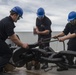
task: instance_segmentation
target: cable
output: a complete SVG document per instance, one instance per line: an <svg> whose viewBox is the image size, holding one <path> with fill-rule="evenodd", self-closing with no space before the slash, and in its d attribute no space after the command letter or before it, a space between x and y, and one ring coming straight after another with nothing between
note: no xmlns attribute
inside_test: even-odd
<svg viewBox="0 0 76 75"><path fill-rule="evenodd" d="M58 39L54 40L47 41L47 40L51 39L49 38L45 39L42 39L37 43L42 44L50 42L54 42L59 41ZM65 52L65 42L63 40L63 49Z"/></svg>

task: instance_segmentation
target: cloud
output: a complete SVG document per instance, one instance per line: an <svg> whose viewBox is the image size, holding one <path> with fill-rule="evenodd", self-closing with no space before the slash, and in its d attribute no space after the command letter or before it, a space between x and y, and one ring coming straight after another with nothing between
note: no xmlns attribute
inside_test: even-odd
<svg viewBox="0 0 76 75"><path fill-rule="evenodd" d="M32 30L35 25L35 21L37 16L36 17L36 12L39 7L43 7L45 9L45 13L47 17L48 16L51 20L52 22L52 30L55 31L60 31L58 30L62 31L65 26L67 22L67 19L69 12L74 11L76 11L76 0L0 0L0 18L1 20L4 16L5 17L9 15L9 12L11 9L12 8L15 6L20 6L23 10L24 12L23 19L19 20L16 24L15 22L16 26L15 31L32 31Z"/></svg>

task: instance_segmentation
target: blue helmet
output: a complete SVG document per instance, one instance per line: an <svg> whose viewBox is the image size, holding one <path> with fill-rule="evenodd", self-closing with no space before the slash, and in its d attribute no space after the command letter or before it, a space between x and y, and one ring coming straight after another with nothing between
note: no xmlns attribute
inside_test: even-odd
<svg viewBox="0 0 76 75"><path fill-rule="evenodd" d="M10 10L14 12L16 12L21 18L23 14L23 12L22 8L21 8L17 6L12 9Z"/></svg>
<svg viewBox="0 0 76 75"><path fill-rule="evenodd" d="M38 17L42 17L46 14L45 13L44 9L40 7L37 11L37 15Z"/></svg>
<svg viewBox="0 0 76 75"><path fill-rule="evenodd" d="M69 13L68 17L68 21L72 21L72 20L76 19L76 12L74 11L73 11Z"/></svg>

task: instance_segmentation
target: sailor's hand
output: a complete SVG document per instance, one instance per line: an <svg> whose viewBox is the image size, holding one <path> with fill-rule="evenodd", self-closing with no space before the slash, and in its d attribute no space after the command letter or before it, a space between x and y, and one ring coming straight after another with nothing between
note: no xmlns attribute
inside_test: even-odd
<svg viewBox="0 0 76 75"><path fill-rule="evenodd" d="M57 39L58 37L59 36L54 36L51 38Z"/></svg>
<svg viewBox="0 0 76 75"><path fill-rule="evenodd" d="M65 40L63 37L62 38L58 38L59 41L62 42Z"/></svg>
<svg viewBox="0 0 76 75"><path fill-rule="evenodd" d="M33 28L33 34L37 34L36 29L37 28Z"/></svg>
<svg viewBox="0 0 76 75"><path fill-rule="evenodd" d="M29 46L27 43L23 43L22 47L25 48L27 48L28 50Z"/></svg>

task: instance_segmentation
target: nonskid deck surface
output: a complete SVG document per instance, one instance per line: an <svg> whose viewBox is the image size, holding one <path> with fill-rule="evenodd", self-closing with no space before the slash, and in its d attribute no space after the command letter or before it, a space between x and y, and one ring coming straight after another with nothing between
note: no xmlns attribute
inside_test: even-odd
<svg viewBox="0 0 76 75"><path fill-rule="evenodd" d="M6 73L0 73L0 75L76 75L76 69L71 69L64 71L59 71L61 72L56 71L57 68L56 67L51 70L50 70L47 72L43 71L45 70L39 69L41 70L37 70L31 69L33 70L28 70L24 67L20 68L16 68L14 71Z"/></svg>

